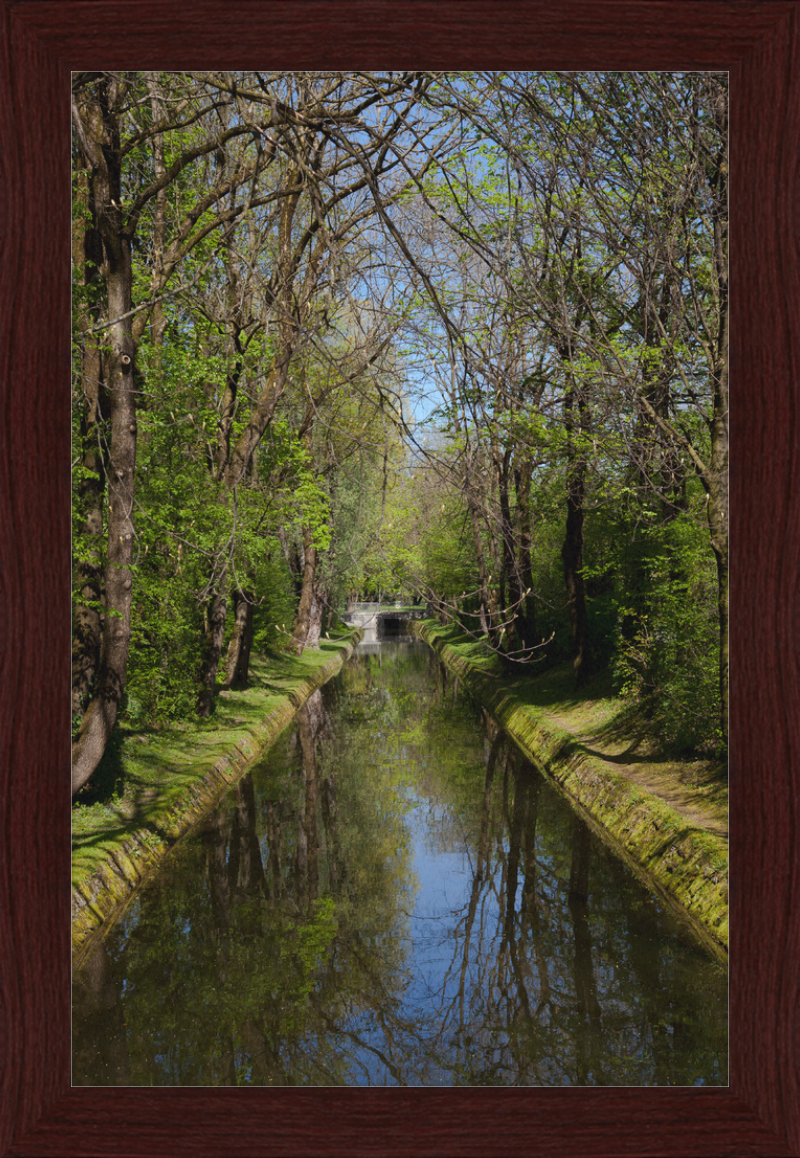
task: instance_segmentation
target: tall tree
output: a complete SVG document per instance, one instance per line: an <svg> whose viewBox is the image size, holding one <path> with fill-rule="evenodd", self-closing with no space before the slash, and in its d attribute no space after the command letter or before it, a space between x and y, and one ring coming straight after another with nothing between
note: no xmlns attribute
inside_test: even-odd
<svg viewBox="0 0 800 1158"><path fill-rule="evenodd" d="M95 379L82 382L82 395L93 422L104 407L93 402L98 395L108 411L107 431L99 428L98 437L106 440L107 532L102 598L104 606L103 634L98 667L73 751L72 793L87 781L102 756L115 721L124 690L131 631L132 571L136 534L134 520L137 418L136 413L136 347L146 324L146 309L166 284L181 259L203 237L237 215L240 209L212 212L229 190L254 177L270 159L260 145L263 127L238 123L220 133L216 125L180 150L171 164L164 169L158 147L152 179L142 182L131 171L143 145L172 128L177 132L196 123L220 104L219 93L211 98L196 90L177 98L169 125L136 119L163 107L153 77L148 78L152 100L144 98L145 79L142 74L105 72L74 74L72 107L77 167L87 175L82 179L92 195L84 249L93 251L104 318L100 381L91 362L84 361L84 372ZM243 159L232 179L207 188L185 213L174 238L151 284L151 297L139 306L134 305L133 248L144 212L154 201L159 215L159 194L195 162L243 135L258 142L250 161ZM85 690L79 682L77 700L85 699ZM84 326L84 341L91 337ZM194 228L205 214L201 228Z"/></svg>
<svg viewBox="0 0 800 1158"><path fill-rule="evenodd" d="M72 788L74 792L88 779L103 753L115 720L124 687L129 642L132 580L131 565L134 547L133 506L136 441L136 413L134 399L134 343L131 331L132 284L131 241L123 226L122 189L121 121L130 80L120 74L106 74L80 89L73 106L75 127L84 168L89 171L93 202L93 222L102 251L98 262L104 287L108 343L103 361L102 388L108 400L109 440L106 476L108 483L108 539L104 580L105 614L100 662L91 698L73 752ZM85 392L89 408L98 394L98 382L91 382ZM85 368L90 374L94 364L90 362Z"/></svg>

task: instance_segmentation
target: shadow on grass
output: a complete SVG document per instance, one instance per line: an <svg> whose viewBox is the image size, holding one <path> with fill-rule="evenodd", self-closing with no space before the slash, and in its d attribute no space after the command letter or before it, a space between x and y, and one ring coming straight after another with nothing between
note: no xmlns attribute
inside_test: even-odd
<svg viewBox="0 0 800 1158"><path fill-rule="evenodd" d="M652 753L640 755L636 755L636 750L641 742L641 738L636 740L623 752L613 755L605 751L582 744L584 750L595 757L608 763L621 765L638 764L651 764L655 761Z"/></svg>
<svg viewBox="0 0 800 1158"><path fill-rule="evenodd" d="M157 735L159 730L152 728L130 728L119 726L113 730L103 756L87 784L76 795L73 802L85 807L107 803L123 792L125 785L125 773L122 755L123 746L130 737L144 735Z"/></svg>
<svg viewBox="0 0 800 1158"><path fill-rule="evenodd" d="M100 807L76 817L72 836L73 856L83 854L95 847L108 845L117 846L138 831L148 829L155 835L161 831L160 821L164 803L163 792L145 785L136 790L133 799L128 799L112 806Z"/></svg>
<svg viewBox="0 0 800 1158"><path fill-rule="evenodd" d="M532 704L545 708L557 705L567 711L572 707L612 698L614 693L611 674L607 669L598 673L577 689L571 663L566 663L550 669L520 676L508 681L517 693L529 699Z"/></svg>
<svg viewBox="0 0 800 1158"><path fill-rule="evenodd" d="M110 821L102 827L95 827L89 832L84 833L78 832L73 835L73 853L79 852L110 841L117 843L132 827L131 822L126 819L118 818L118 823L114 826Z"/></svg>
<svg viewBox="0 0 800 1158"><path fill-rule="evenodd" d="M308 679L315 669L295 655L279 649L270 648L252 661L248 688L234 689L234 699L221 698L224 685L216 682L210 717L171 722L162 727L133 727L118 724L113 731L103 756L91 778L75 797L73 803L84 808L109 804L127 795L138 799L137 786L150 779L146 745L152 737L159 741L157 759L153 761L152 774L155 779L169 773L166 765L173 754L183 764L197 747L199 757L207 758L209 746L225 742L225 733L248 725L262 716L265 708L258 698L256 703L248 703L247 692L255 690L278 696L287 696L298 679ZM351 637L352 632L334 633L331 639L321 641L317 654L320 667L341 650L342 642Z"/></svg>

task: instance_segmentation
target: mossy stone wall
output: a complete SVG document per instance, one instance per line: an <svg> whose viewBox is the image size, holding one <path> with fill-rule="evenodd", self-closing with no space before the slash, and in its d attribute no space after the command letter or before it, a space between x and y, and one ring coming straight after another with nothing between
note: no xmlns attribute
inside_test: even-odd
<svg viewBox="0 0 800 1158"><path fill-rule="evenodd" d="M481 672L453 647L445 642L430 624L415 624L416 631L501 724L524 754L539 768L594 829L675 912L689 922L696 936L719 960L727 961L728 941L728 842L722 837L692 825L661 798L645 790L592 755L571 734L549 720L545 711L516 697L512 688Z"/></svg>
<svg viewBox="0 0 800 1158"><path fill-rule="evenodd" d="M138 889L159 865L177 841L187 834L220 799L228 787L236 782L265 748L270 745L291 722L300 706L320 687L335 675L352 653L362 633L357 631L330 659L293 685L262 718L231 733L229 751L205 769L201 767L177 792L165 793L165 798L146 811L146 823L132 822L120 814L118 823L105 823L92 835L92 860L73 854L72 893L72 942L73 964L78 966L95 942L124 911Z"/></svg>

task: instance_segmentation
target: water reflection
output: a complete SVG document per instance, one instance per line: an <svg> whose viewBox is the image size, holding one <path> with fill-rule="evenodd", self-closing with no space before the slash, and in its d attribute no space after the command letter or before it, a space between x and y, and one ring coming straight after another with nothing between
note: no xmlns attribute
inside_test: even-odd
<svg viewBox="0 0 800 1158"><path fill-rule="evenodd" d="M363 653L299 712L295 728L232 792L195 837L182 843L167 866L75 978L74 1079L75 1084L430 1084L553 1085L725 1083L726 1079L726 999L724 971L695 946L469 700L423 644L384 644L381 659Z"/></svg>

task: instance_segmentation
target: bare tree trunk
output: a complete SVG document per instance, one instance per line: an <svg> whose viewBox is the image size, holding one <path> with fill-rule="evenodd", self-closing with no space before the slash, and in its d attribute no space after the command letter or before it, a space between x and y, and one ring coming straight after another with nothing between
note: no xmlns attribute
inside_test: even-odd
<svg viewBox="0 0 800 1158"><path fill-rule="evenodd" d="M511 451L507 447L501 461L497 463L497 477L500 501L503 572L507 586L507 609L503 608L504 621L508 623L507 629L508 651L516 650L520 643L519 625L522 597L522 590L517 565L517 558L515 536L510 504L509 484L510 486L509 470Z"/></svg>
<svg viewBox="0 0 800 1158"><path fill-rule="evenodd" d="M309 626L306 641L306 646L315 649L319 648L319 641L321 634L324 613L327 602L327 583L322 579L317 578L314 586L311 609L309 619Z"/></svg>
<svg viewBox="0 0 800 1158"><path fill-rule="evenodd" d="M292 647L298 654L302 653L307 644L313 604L317 557L316 549L313 544L311 529L307 526L304 530L304 555L302 587L298 609L293 631Z"/></svg>
<svg viewBox="0 0 800 1158"><path fill-rule="evenodd" d="M465 483L465 496L470 516L479 580L479 618L481 631L489 637L494 643L494 626L492 622L491 607L485 558L481 530L480 517L468 479Z"/></svg>
<svg viewBox="0 0 800 1158"><path fill-rule="evenodd" d="M154 295L163 283L165 265L167 190L166 184L155 194L153 206L153 229L152 288ZM150 320L151 338L155 353L153 371L159 377L161 373L161 354L167 321L161 300L157 298L153 305ZM157 124L167 122L167 113L162 88L156 73L150 72L144 75L151 106L153 121ZM153 170L156 181L161 181L166 175L163 132L156 132L152 138Z"/></svg>
<svg viewBox="0 0 800 1158"><path fill-rule="evenodd" d="M248 683L249 665L254 626L253 617L253 597L251 593L236 590L233 597L234 603L234 627L226 659L226 672L225 685L233 689L245 689Z"/></svg>
<svg viewBox="0 0 800 1158"><path fill-rule="evenodd" d="M582 571L585 478L586 468L585 458L581 452L576 450L571 437L575 429L574 408L576 404L576 392L573 385L566 395L564 406L565 416L565 427L570 437L567 485L567 518L565 536L561 551L571 631L573 663L576 687L580 687L590 675L591 667L588 638L585 593Z"/></svg>
<svg viewBox="0 0 800 1158"><path fill-rule="evenodd" d="M83 455L82 466L96 474L94 478L81 480L80 497L85 505L82 532L90 542L95 542L76 566L76 588L79 601L74 607L72 649L72 718L82 716L100 660L103 626L103 618L100 607L103 591L100 543L103 530L102 509L102 494L104 487L104 474L100 454L88 452Z"/></svg>
<svg viewBox="0 0 800 1158"><path fill-rule="evenodd" d="M249 422L227 455L224 470L221 475L230 490L246 475L254 453L270 422L286 387L291 360L298 340L300 318L296 316L300 307L293 291L298 256L293 250L292 231L296 211L304 185L304 179L299 169L292 167L287 175L281 207L277 277L278 292L276 296L279 305L278 350L264 381L264 385L250 412ZM309 274L315 270L322 253L315 260L313 254L309 262Z"/></svg>
<svg viewBox="0 0 800 1158"><path fill-rule="evenodd" d="M536 646L536 610L533 596L531 487L533 466L530 452L522 447L518 447L518 455L522 455L524 460L515 470L514 474L517 509L518 533L518 568L523 591L521 613L524 639L527 647Z"/></svg>
<svg viewBox="0 0 800 1158"><path fill-rule="evenodd" d="M94 677L100 663L103 623L101 604L103 593L102 542L103 526L103 499L106 483L106 462L102 449L104 416L102 412L104 392L102 354L98 335L90 333L91 327L99 321L100 311L91 309L75 294L81 334L80 377L82 391L81 410L81 476L77 482L78 500L82 521L80 530L85 540L84 553L75 564L75 589L77 600L74 605L72 655L72 717L81 717L87 704ZM92 183L83 171L77 177L75 195L77 218L73 224L73 267L84 272L83 280L86 287L95 286L99 277L98 267L102 259L102 245L97 228Z"/></svg>
<svg viewBox="0 0 800 1158"><path fill-rule="evenodd" d="M714 200L714 262L719 290L719 334L716 346L716 364L714 368L714 404L711 428L711 467L709 483L708 515L712 546L717 564L718 579L719 649L719 669L721 708L720 724L724 743L728 743L729 707L729 621L728 598L729 565L728 498L729 434L729 314L728 291L728 101L726 85L722 77L714 76L710 80L713 96L713 112L721 146L711 184Z"/></svg>
<svg viewBox="0 0 800 1158"><path fill-rule="evenodd" d="M729 708L729 617L728 602L729 580L728 485L729 432L728 409L728 327L727 300L725 300L720 339L720 365L715 384L715 402L711 430L711 461L708 479L708 520L712 547L717 565L719 641L719 680L721 703L720 725L724 744L728 742Z"/></svg>
<svg viewBox="0 0 800 1158"><path fill-rule="evenodd" d="M103 754L117 716L124 689L131 631L134 477L136 454L136 421L134 379L135 346L131 332L130 315L132 304L131 244L122 227L121 196L121 160L116 116L123 100L126 84L120 76L110 76L102 87L100 99L88 98L89 112L81 126L94 171L98 220L102 239L109 322L108 383L110 402L110 445L108 471L108 542L105 578L106 611L100 667L94 691L72 753L72 789L73 795L90 778Z"/></svg>
<svg viewBox="0 0 800 1158"><path fill-rule="evenodd" d="M218 581L217 590L212 593L205 610L205 629L204 652L199 675L199 691L197 705L198 716L208 718L211 714L216 686L217 672L223 644L227 606L226 586L227 582L227 567Z"/></svg>

